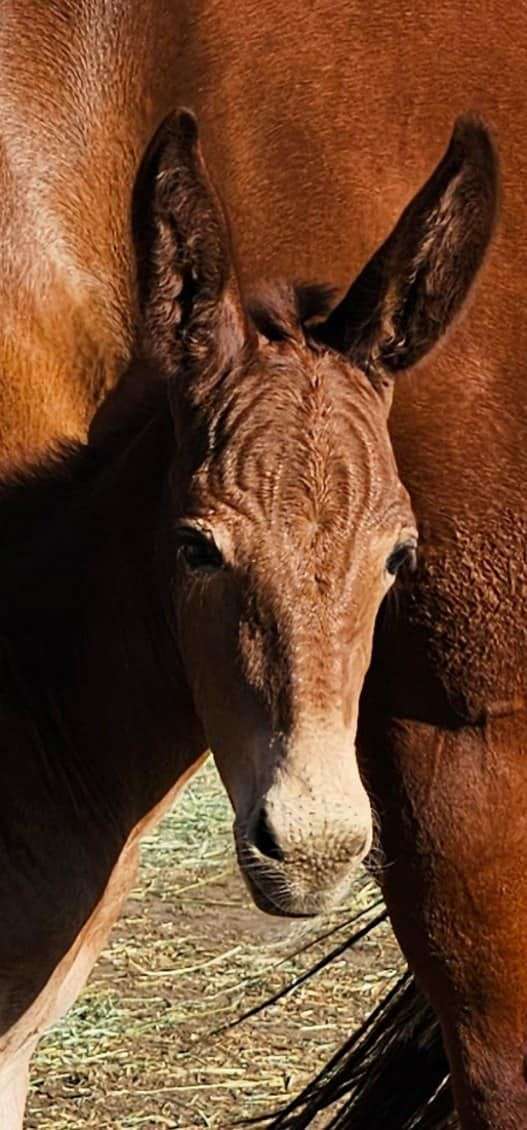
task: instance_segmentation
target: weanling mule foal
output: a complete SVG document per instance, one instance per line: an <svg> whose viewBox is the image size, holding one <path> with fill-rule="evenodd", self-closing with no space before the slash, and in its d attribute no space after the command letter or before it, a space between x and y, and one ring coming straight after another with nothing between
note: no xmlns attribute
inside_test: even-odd
<svg viewBox="0 0 527 1130"><path fill-rule="evenodd" d="M469 289L490 238L495 200L496 166L486 130L476 122L461 120L443 160L370 265L328 317L320 288L276 287L246 313L238 285L224 218L199 152L195 120L185 113L166 119L145 156L133 202L141 324L134 366L95 418L88 447L3 489L0 500L3 671L0 851L0 1124L7 1130L20 1126L29 1056L40 1034L75 998L108 933L133 876L137 840L210 745L233 804L239 863L257 903L274 914L305 915L323 910L346 892L355 866L371 845L371 813L354 754L358 701L369 658L376 612L399 567L415 554L416 532L409 500L397 476L387 425L393 373L418 361L444 332Z"/></svg>
<svg viewBox="0 0 527 1130"><path fill-rule="evenodd" d="M193 699L236 813L235 832L240 864L257 904L268 911L293 915L317 913L347 891L354 862L367 854L371 839L371 811L357 768L355 741L359 697L369 660L376 612L400 565L415 555L417 533L408 497L398 478L386 424L395 372L417 363L440 337L464 300L488 244L495 212L496 170L492 145L480 122L460 120L443 161L404 214L391 237L328 318L317 288L274 288L245 312L228 247L224 223L196 147L193 122L180 118L178 141L170 140L171 123L159 134L149 159L159 171L149 230L157 229L153 259L159 271L142 286L150 365L168 381L179 450L171 472L171 519L178 568L176 605L179 645ZM185 271L198 297L184 326ZM189 235L189 200L196 231ZM180 233L188 232L183 256Z"/></svg>

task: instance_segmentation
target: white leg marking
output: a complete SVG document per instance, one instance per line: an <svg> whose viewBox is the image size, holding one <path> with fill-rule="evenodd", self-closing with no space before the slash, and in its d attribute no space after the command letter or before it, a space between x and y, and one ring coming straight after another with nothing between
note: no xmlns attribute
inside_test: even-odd
<svg viewBox="0 0 527 1130"><path fill-rule="evenodd" d="M29 1063L34 1048L34 1044L28 1051L24 1050L24 1055L18 1057L10 1072L0 1076L0 1124L1 1130L23 1130L24 1117L29 1079Z"/></svg>

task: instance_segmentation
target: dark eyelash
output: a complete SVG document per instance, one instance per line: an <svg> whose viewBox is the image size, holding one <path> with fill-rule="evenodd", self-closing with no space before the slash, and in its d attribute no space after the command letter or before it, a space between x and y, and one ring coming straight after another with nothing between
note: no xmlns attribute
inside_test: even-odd
<svg viewBox="0 0 527 1130"><path fill-rule="evenodd" d="M417 563L417 547L415 541L408 541L397 546L386 560L386 569L392 575L396 575L399 570L404 564L408 564L411 570L414 571Z"/></svg>

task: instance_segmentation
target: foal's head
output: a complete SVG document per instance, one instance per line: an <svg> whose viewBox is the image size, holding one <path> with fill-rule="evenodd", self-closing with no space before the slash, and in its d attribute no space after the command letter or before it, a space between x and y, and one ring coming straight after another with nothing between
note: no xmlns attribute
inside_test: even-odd
<svg viewBox="0 0 527 1130"><path fill-rule="evenodd" d="M372 825L370 804L358 771L355 743L359 697L369 662L375 616L400 567L413 562L418 538L409 498L398 477L387 426L394 374L417 363L440 338L465 299L489 241L495 207L495 160L487 133L479 122L460 120L442 162L402 216L393 233L330 315L321 288L284 286L272 289L247 312L240 294L222 209L205 171L193 116L182 112L163 123L145 158L136 193L135 218L142 325L138 374L165 382L174 423L174 453L167 486L163 556L170 587L170 610L182 662L198 714L235 811L235 833L240 865L259 906L289 916L318 913L346 893L355 866L370 848Z"/></svg>

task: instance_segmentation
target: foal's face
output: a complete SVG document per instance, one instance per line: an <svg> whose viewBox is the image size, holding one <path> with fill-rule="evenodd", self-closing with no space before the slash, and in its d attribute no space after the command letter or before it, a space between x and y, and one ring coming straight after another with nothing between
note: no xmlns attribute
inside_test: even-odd
<svg viewBox="0 0 527 1130"><path fill-rule="evenodd" d="M334 903L347 889L356 864L369 850L372 831L371 807L358 772L355 743L359 695L369 661L375 616L400 564L415 552L416 533L408 497L398 478L389 439L385 402L364 375L330 350L299 341L261 342L246 366L234 372L209 400L202 424L203 461L185 483L180 472L192 455L180 452L173 474L177 621L181 652L194 700L236 814L235 831L239 861L256 901L264 908L291 914L314 914Z"/></svg>
<svg viewBox="0 0 527 1130"><path fill-rule="evenodd" d="M134 199L142 316L141 355L168 386L175 431L175 454L168 490L170 541L168 555L178 647L196 708L234 807L239 861L257 902L272 912L296 915L317 913L346 892L355 863L369 850L372 824L370 806L356 765L355 738L359 698L369 659L376 612L400 565L415 555L416 535L409 501L397 475L388 434L387 417L394 375L418 361L435 344L464 300L488 244L495 205L495 161L488 137L481 124L461 120L441 163L339 305L325 318L311 288L277 290L249 317L240 296L222 212L200 156L194 119L187 114L166 119L146 156Z"/></svg>

